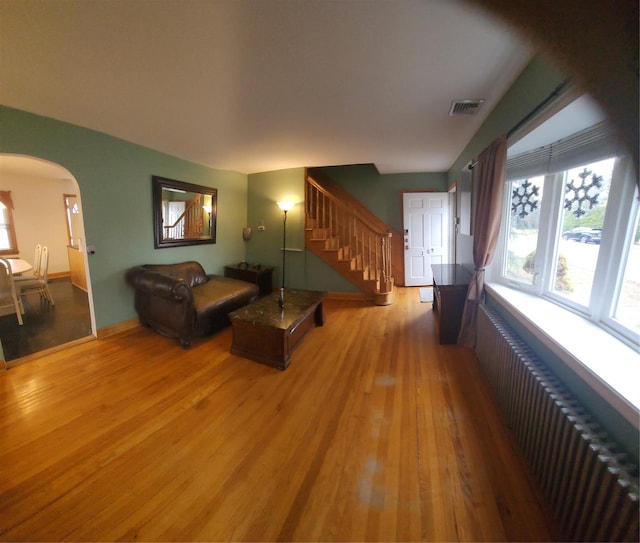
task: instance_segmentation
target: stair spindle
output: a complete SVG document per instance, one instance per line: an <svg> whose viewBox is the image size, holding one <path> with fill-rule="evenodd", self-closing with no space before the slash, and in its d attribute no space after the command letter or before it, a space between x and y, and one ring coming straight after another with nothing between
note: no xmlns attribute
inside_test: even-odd
<svg viewBox="0 0 640 543"><path fill-rule="evenodd" d="M393 279L391 271L391 232L379 232L372 228L353 206L348 206L307 175L305 193L307 200L305 207L307 215L305 219L307 247L339 271L360 288L372 294L379 305L386 305L390 303L393 289Z"/></svg>

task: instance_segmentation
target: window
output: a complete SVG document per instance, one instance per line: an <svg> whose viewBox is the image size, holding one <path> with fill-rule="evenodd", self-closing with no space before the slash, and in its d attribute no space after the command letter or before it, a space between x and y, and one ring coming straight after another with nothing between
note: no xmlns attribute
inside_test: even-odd
<svg viewBox="0 0 640 543"><path fill-rule="evenodd" d="M18 249L15 232L12 213L13 205L10 194L10 191L0 191L0 255L8 255L18 253Z"/></svg>
<svg viewBox="0 0 640 543"><path fill-rule="evenodd" d="M508 203L510 207L508 230L506 241L507 257L505 263L505 276L510 280L530 286L534 285L536 276L535 267L535 258L538 239L540 216L540 209L539 204L543 194L544 176L534 177L535 178L513 181L508 185Z"/></svg>
<svg viewBox="0 0 640 543"><path fill-rule="evenodd" d="M640 214L639 195L636 195L629 223L630 227L626 237L626 242L624 246L624 252L619 277L620 285L611 312L611 319L606 319L612 327L631 331L636 337L640 337Z"/></svg>
<svg viewBox="0 0 640 543"><path fill-rule="evenodd" d="M558 248L556 252L554 274L556 278L555 283L552 287L554 294L582 307L588 307L593 286L610 186L614 159L601 161L573 168L561 173L563 184L560 228L561 234L558 240Z"/></svg>
<svg viewBox="0 0 640 543"><path fill-rule="evenodd" d="M80 208L78 202L77 195L73 194L63 194L63 201L65 213L68 238L68 242L69 246L76 249L80 249L80 239L79 234L81 230Z"/></svg>
<svg viewBox="0 0 640 543"><path fill-rule="evenodd" d="M640 244L638 191L635 172L628 158L619 155L610 130L603 122L567 138L508 159L502 239L497 260L501 265L500 280L510 286L538 295L588 318L637 348L640 336Z"/></svg>

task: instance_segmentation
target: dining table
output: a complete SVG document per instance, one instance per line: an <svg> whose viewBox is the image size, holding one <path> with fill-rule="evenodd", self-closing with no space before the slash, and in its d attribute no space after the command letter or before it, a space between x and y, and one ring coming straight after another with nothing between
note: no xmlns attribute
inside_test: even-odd
<svg viewBox="0 0 640 543"><path fill-rule="evenodd" d="M19 258L7 258L13 275L19 275L27 272L33 270L33 265L27 261L23 259Z"/></svg>
<svg viewBox="0 0 640 543"><path fill-rule="evenodd" d="M33 265L27 261L23 259L10 257L6 259L10 266L11 271L14 276L22 274L27 272L33 269ZM0 316L6 315L12 313L12 310L5 306L0 311ZM24 307L20 303L21 313L24 314ZM19 323L22 324L22 323L19 318Z"/></svg>

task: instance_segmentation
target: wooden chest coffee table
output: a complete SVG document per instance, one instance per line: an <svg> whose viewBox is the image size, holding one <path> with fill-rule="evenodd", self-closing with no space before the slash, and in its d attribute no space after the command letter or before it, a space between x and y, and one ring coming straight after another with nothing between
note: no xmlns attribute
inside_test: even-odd
<svg viewBox="0 0 640 543"><path fill-rule="evenodd" d="M233 337L231 349L231 353L283 370L290 364L291 354L307 332L314 326L322 326L325 321L323 302L326 292L287 289L284 296L285 301L284 308L279 305L279 292L275 292L229 314L232 326Z"/></svg>

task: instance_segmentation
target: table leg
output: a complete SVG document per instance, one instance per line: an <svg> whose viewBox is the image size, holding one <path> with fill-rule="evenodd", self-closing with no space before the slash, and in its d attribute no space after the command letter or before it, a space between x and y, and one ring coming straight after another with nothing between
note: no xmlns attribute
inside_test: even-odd
<svg viewBox="0 0 640 543"><path fill-rule="evenodd" d="M317 306L315 310L315 322L316 326L323 326L325 322L325 316L323 304L321 301Z"/></svg>

